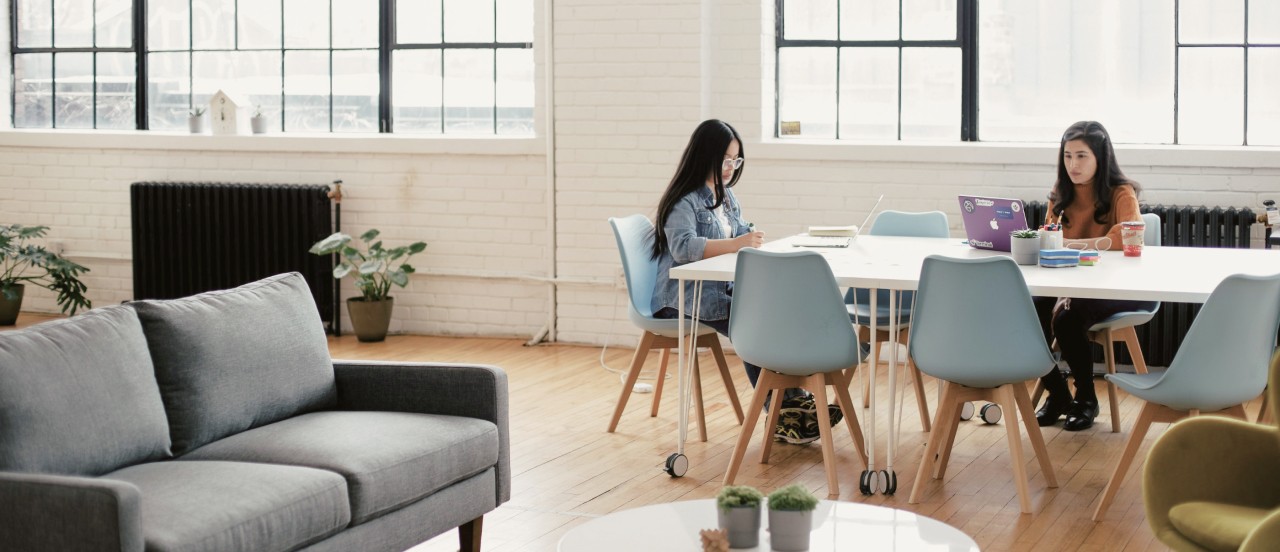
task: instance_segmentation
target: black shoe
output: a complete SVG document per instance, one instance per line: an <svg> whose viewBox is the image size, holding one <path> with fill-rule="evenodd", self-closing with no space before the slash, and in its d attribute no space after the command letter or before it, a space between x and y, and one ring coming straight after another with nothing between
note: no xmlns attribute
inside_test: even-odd
<svg viewBox="0 0 1280 552"><path fill-rule="evenodd" d="M1055 399L1051 394L1045 401L1043 405L1035 414L1037 422L1040 427L1046 427L1056 424L1060 417L1068 412L1072 402L1065 399Z"/></svg>
<svg viewBox="0 0 1280 552"><path fill-rule="evenodd" d="M783 416L790 412L798 412L802 414L816 419L817 415L817 405L812 394L808 394L804 396L792 398L783 398L781 412ZM843 414L838 405L834 404L830 404L826 406L833 427L843 420Z"/></svg>
<svg viewBox="0 0 1280 552"><path fill-rule="evenodd" d="M1094 401L1073 400L1067 413L1067 419L1062 428L1067 431L1078 431L1086 429L1092 426L1098 413L1098 402Z"/></svg>

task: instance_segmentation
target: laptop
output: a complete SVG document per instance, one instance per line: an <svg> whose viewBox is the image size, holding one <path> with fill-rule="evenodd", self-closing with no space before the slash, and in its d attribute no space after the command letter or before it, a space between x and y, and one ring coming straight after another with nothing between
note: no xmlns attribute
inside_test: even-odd
<svg viewBox="0 0 1280 552"><path fill-rule="evenodd" d="M885 195L881 194L863 222L863 223L855 228L851 236L832 236L828 235L818 236L811 235L799 237L793 241L792 245L796 247L848 247L853 239L860 235L860 234L877 210ZM826 227L810 227L812 234L813 228L828 228Z"/></svg>
<svg viewBox="0 0 1280 552"><path fill-rule="evenodd" d="M1010 252L1011 232L1028 228L1022 200L1014 199L959 195L958 199L960 204L963 223L969 245L974 248Z"/></svg>

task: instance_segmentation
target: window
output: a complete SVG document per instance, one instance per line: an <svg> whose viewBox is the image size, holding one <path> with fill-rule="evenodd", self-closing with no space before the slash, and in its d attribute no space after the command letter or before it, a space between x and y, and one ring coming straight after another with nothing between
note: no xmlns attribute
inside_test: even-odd
<svg viewBox="0 0 1280 552"><path fill-rule="evenodd" d="M280 132L411 132L532 135L533 129L532 0L147 0L144 24L135 29L132 0L13 0L13 16L18 28L13 44L15 88L13 126L42 127L183 129L189 110L202 106L220 89L238 93L267 115ZM136 91L138 81L146 83L141 94Z"/></svg>
<svg viewBox="0 0 1280 552"><path fill-rule="evenodd" d="M1177 142L1189 144L1237 145L1243 144L1280 145L1280 107L1275 100L1280 94L1280 28L1280 0L1178 0L1177 5Z"/></svg>

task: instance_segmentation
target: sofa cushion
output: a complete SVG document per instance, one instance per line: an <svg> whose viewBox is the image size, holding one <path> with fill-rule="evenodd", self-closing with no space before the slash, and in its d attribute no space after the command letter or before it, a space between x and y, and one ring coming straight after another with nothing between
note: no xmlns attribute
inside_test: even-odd
<svg viewBox="0 0 1280 552"><path fill-rule="evenodd" d="M181 299L137 301L129 304L139 313L155 367L156 377L168 416L174 454L178 455L224 436L284 419L297 414L332 406L336 400L335 378L322 324L306 281L297 272L278 275L228 290L209 292Z"/></svg>
<svg viewBox="0 0 1280 552"><path fill-rule="evenodd" d="M169 430L147 347L137 315L131 309L116 306L91 310L75 317L45 323L20 330L0 332L0 471L34 472L73 475L98 475L124 466L169 457Z"/></svg>
<svg viewBox="0 0 1280 552"><path fill-rule="evenodd" d="M224 460L301 465L337 472L347 479L354 525L410 503L495 465L498 459L498 431L493 423L478 419L440 415L390 412L330 412L307 414L225 438L188 453L182 460Z"/></svg>
<svg viewBox="0 0 1280 552"><path fill-rule="evenodd" d="M1214 551L1235 551L1240 547L1248 536L1273 510L1230 504L1194 501L1179 504L1170 509L1169 516L1171 524L1185 537L1206 549Z"/></svg>
<svg viewBox="0 0 1280 552"><path fill-rule="evenodd" d="M318 541L343 529L351 521L345 482L338 474L303 467L231 462L180 462L170 461L135 465L104 476L138 486L142 496L142 527L147 551L152 552L251 550L256 551L287 551Z"/></svg>

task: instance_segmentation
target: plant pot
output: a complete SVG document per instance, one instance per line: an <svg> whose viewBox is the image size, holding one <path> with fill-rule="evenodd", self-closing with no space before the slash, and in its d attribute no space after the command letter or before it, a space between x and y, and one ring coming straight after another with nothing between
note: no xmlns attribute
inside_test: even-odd
<svg viewBox="0 0 1280 552"><path fill-rule="evenodd" d="M781 551L801 551L809 549L810 537L812 530L812 523L813 511L783 511L770 509L769 514L770 549Z"/></svg>
<svg viewBox="0 0 1280 552"><path fill-rule="evenodd" d="M758 546L761 520L761 507L757 506L742 506L725 509L717 507L717 511L719 528L725 531L731 548L754 548Z"/></svg>
<svg viewBox="0 0 1280 552"><path fill-rule="evenodd" d="M255 116L250 119L252 132L254 134L265 134L268 130L268 119L264 116Z"/></svg>
<svg viewBox="0 0 1280 552"><path fill-rule="evenodd" d="M1029 238L1022 238L1014 236L1010 241L1010 249L1013 260L1020 265L1036 265L1038 262L1041 241L1039 237Z"/></svg>
<svg viewBox="0 0 1280 552"><path fill-rule="evenodd" d="M188 121L190 134L202 134L204 131L204 118L202 114L201 116L189 116Z"/></svg>
<svg viewBox="0 0 1280 552"><path fill-rule="evenodd" d="M390 297L379 301L366 301L361 297L354 297L347 300L348 312L353 329L359 342L380 342L385 340L391 318L394 300Z"/></svg>
<svg viewBox="0 0 1280 552"><path fill-rule="evenodd" d="M24 285L20 284L14 284L9 288L16 292L16 298L10 299L6 297L4 293L0 292L0 326L8 326L15 325L23 299Z"/></svg>

